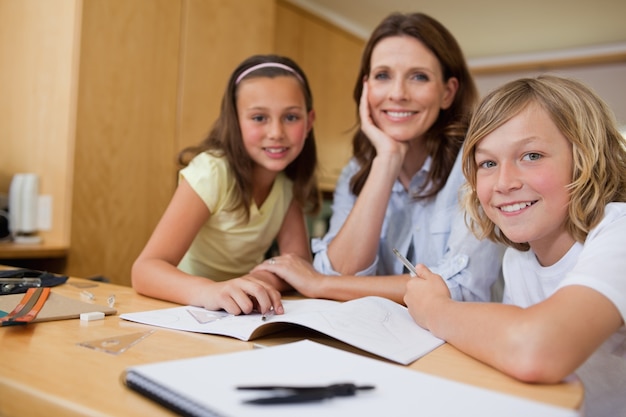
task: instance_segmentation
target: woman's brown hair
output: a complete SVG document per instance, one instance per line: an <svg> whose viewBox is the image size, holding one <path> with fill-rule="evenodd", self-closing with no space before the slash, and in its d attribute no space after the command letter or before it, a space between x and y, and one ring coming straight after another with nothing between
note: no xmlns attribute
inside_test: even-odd
<svg viewBox="0 0 626 417"><path fill-rule="evenodd" d="M385 38L399 36L409 36L415 38L425 46L437 57L442 69L442 78L445 83L451 78L457 78L459 86L452 104L449 108L441 111L435 123L426 134L426 144L429 155L434 159L424 187L428 187L428 191L416 197L423 198L434 196L443 188L451 171L459 151L463 143L470 113L478 98L477 90L461 49L453 35L439 22L431 17L422 13L414 13L410 14L394 13L385 18L372 33L364 49L353 95L358 108L363 89L363 82L370 73L372 52L377 44ZM360 194L371 169L372 162L376 154L375 148L365 134L359 129L353 137L353 154L361 168L351 179L351 190L356 195Z"/></svg>

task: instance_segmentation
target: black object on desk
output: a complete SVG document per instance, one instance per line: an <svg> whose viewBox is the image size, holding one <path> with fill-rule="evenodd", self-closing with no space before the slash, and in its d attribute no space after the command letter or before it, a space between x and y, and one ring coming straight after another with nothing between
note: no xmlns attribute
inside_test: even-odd
<svg viewBox="0 0 626 417"><path fill-rule="evenodd" d="M0 270L0 295L25 293L29 288L38 287L53 287L64 283L68 280L68 276L61 275L57 275L47 272L28 269L14 269L10 270ZM11 279L3 283L2 280L4 278ZM16 283L13 279L20 279L20 281Z"/></svg>
<svg viewBox="0 0 626 417"><path fill-rule="evenodd" d="M353 383L339 383L326 386L240 386L236 389L243 390L250 390L269 391L284 392L286 394L269 397L263 397L245 401L245 403L263 405L288 404L320 401L335 397L344 397L356 395L357 391L364 390L371 390L376 387L370 385L358 386Z"/></svg>

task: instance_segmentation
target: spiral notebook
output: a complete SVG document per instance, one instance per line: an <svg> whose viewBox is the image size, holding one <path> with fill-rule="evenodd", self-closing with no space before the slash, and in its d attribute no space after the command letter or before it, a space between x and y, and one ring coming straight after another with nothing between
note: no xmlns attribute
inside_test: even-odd
<svg viewBox="0 0 626 417"><path fill-rule="evenodd" d="M182 416L205 417L313 417L356 416L363 417L392 415L396 417L432 416L445 417L449 416L572 417L579 415L575 411L532 401L425 374L397 365L341 350L307 340L266 348L140 365L128 368L122 377L127 387L173 411ZM373 385L374 389L358 392L353 396L335 397L316 402L273 405L248 404L243 401L276 394L272 392L237 391L239 385L326 386L335 383L353 383L359 385Z"/></svg>

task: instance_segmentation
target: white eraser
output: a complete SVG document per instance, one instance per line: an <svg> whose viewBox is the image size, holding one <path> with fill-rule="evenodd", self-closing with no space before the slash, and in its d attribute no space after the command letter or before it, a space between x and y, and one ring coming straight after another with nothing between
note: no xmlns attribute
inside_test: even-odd
<svg viewBox="0 0 626 417"><path fill-rule="evenodd" d="M87 313L81 313L80 316L80 320L85 321L92 321L104 319L105 315L103 312L89 312Z"/></svg>

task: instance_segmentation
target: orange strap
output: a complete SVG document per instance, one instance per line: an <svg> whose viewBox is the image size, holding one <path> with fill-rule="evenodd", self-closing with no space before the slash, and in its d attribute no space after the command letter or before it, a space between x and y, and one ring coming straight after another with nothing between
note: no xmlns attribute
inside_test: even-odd
<svg viewBox="0 0 626 417"><path fill-rule="evenodd" d="M50 287L45 287L41 288L29 288L24 296L19 303L10 314L0 319L0 325L3 326L18 324L25 324L35 319L37 315L43 306L49 295L50 291Z"/></svg>

